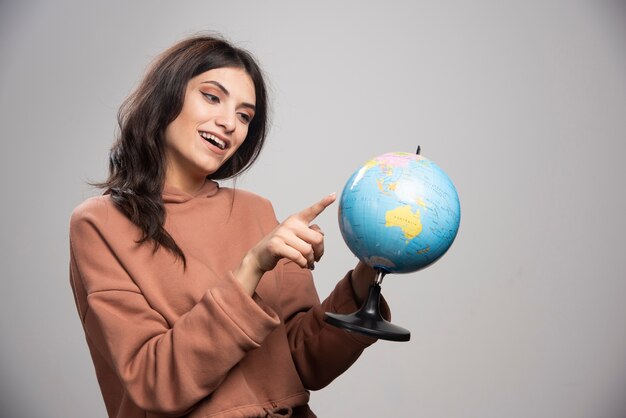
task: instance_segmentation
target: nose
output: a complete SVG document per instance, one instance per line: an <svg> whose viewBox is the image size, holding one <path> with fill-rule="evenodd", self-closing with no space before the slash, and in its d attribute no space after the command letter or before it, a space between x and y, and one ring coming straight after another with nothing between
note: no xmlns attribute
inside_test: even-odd
<svg viewBox="0 0 626 418"><path fill-rule="evenodd" d="M230 133L233 132L236 126L236 112L229 110L225 109L217 115L215 122L219 127L223 128L226 133Z"/></svg>

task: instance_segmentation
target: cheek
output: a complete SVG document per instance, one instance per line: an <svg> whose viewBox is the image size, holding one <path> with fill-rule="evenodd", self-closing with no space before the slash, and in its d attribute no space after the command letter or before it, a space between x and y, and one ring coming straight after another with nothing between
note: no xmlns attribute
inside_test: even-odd
<svg viewBox="0 0 626 418"><path fill-rule="evenodd" d="M171 148L174 146L175 142L175 127L174 127L171 122L166 128L164 132L164 141L166 148Z"/></svg>
<svg viewBox="0 0 626 418"><path fill-rule="evenodd" d="M180 129L177 123L177 119L171 123L167 127L165 131L165 142L168 147L175 147L179 143L180 137Z"/></svg>
<svg viewBox="0 0 626 418"><path fill-rule="evenodd" d="M241 129L240 134L239 144L241 145L247 138L250 132L249 130L249 126L247 125Z"/></svg>
<svg viewBox="0 0 626 418"><path fill-rule="evenodd" d="M166 141L172 141L172 144L179 141L187 135L193 128L193 124L191 123L187 114L182 111L167 127L165 131Z"/></svg>
<svg viewBox="0 0 626 418"><path fill-rule="evenodd" d="M202 118L204 109L192 100L187 97L180 112L172 122L168 126L166 129L166 134L169 132L172 139L179 140L186 137L191 133L196 131L195 127Z"/></svg>
<svg viewBox="0 0 626 418"><path fill-rule="evenodd" d="M241 139L238 140L236 145L234 148L233 153L237 152L242 146L246 140L246 135L242 135Z"/></svg>

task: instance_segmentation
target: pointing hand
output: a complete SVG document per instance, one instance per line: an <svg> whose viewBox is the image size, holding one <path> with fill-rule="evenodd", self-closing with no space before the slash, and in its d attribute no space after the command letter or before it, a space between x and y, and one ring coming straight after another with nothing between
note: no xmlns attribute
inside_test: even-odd
<svg viewBox="0 0 626 418"><path fill-rule="evenodd" d="M318 225L310 223L337 199L334 193L325 197L311 206L297 213L290 216L267 235L247 253L256 264L257 272L261 274L274 268L281 258L287 258L302 267L313 268L314 263L322 257L324 250L324 235Z"/></svg>

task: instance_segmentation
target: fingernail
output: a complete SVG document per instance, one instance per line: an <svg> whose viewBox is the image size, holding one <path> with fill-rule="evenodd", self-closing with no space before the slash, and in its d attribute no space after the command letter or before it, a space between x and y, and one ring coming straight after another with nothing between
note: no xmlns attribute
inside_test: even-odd
<svg viewBox="0 0 626 418"><path fill-rule="evenodd" d="M336 196L336 192L332 192L329 196L334 196L332 197Z"/></svg>

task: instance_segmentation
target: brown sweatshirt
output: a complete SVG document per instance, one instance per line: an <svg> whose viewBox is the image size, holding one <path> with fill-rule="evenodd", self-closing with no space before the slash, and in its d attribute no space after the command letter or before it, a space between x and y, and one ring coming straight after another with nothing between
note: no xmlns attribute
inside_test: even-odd
<svg viewBox="0 0 626 418"><path fill-rule="evenodd" d="M248 250L278 224L270 202L249 192L219 187L216 182L208 181L195 196L166 185L163 194L167 216L165 227L186 255L187 269L167 250L161 248L154 252L152 242L137 244L142 232L115 207L109 195L88 199L73 211L70 227L70 280L97 376L109 416L124 418L174 416L203 417L254 417L273 416L270 411L294 410L293 416L315 417L308 407L309 391L322 388L347 369L374 340L329 326L323 320L324 311L347 313L357 309L348 273L321 305L309 271L285 260L264 275L253 297L247 295L232 274Z"/></svg>

